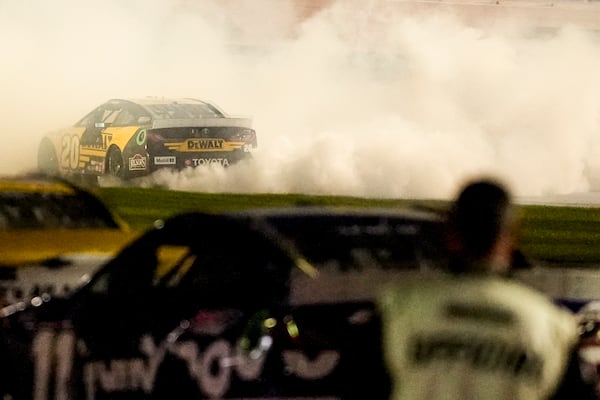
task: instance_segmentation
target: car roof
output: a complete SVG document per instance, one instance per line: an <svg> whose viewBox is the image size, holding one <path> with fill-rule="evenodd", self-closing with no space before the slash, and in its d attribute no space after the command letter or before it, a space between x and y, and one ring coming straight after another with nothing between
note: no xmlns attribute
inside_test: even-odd
<svg viewBox="0 0 600 400"><path fill-rule="evenodd" d="M379 217L400 218L414 220L435 221L439 222L442 216L441 211L430 209L407 207L371 207L349 206L333 206L310 205L306 206L291 206L269 207L260 207L224 212L224 214L236 217L265 218L276 217L331 217L335 218L346 217Z"/></svg>
<svg viewBox="0 0 600 400"><path fill-rule="evenodd" d="M309 206L258 207L234 211L224 211L211 213L191 211L178 214L166 219L163 224L157 223L154 227L169 226L169 237L174 240L185 233L201 227L208 232L218 228L223 232L236 232L252 230L267 238L294 260L305 259L303 253L309 246L313 252L315 244L321 240L336 241L330 246L340 246L343 241L360 236L364 238L382 235L391 235L402 241L409 237L415 238L424 235L429 240L434 240L433 244L437 243L438 231L443 222L442 213L429 210L421 210L407 207L390 208L370 207L320 206ZM306 272L315 268L296 264ZM395 241L390 238L385 246L390 245ZM347 237L342 240L339 235Z"/></svg>
<svg viewBox="0 0 600 400"><path fill-rule="evenodd" d="M211 101L198 99L199 98L173 97L148 96L146 97L136 97L114 98L110 99L105 103L118 102L128 102L133 103L143 108L147 111L153 114L151 107L153 106L196 105L204 106L215 109L225 117L228 116L221 108Z"/></svg>
<svg viewBox="0 0 600 400"><path fill-rule="evenodd" d="M151 96L145 97L135 97L119 99L113 99L110 101L128 101L133 102L140 105L149 105L172 104L209 104L214 105L213 103L195 98L189 98L175 97L171 98L167 97Z"/></svg>

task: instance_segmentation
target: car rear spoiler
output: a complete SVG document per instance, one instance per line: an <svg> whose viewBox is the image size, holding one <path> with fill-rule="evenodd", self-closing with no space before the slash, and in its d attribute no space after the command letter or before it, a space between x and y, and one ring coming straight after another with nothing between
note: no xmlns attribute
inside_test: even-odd
<svg viewBox="0 0 600 400"><path fill-rule="evenodd" d="M155 119L152 125L152 129L184 127L232 127L251 128L252 124L252 118L225 117L227 118L213 118L191 119Z"/></svg>

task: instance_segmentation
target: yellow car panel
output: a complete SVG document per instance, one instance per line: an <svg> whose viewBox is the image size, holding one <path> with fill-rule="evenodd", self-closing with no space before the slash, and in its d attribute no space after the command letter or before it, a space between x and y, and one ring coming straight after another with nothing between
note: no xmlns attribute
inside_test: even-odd
<svg viewBox="0 0 600 400"><path fill-rule="evenodd" d="M19 229L21 230L0 231L0 265L14 265L40 263L47 260L58 259L62 256L85 253L94 254L114 254L129 242L137 236L137 232L131 230L103 229L61 229L31 230Z"/></svg>

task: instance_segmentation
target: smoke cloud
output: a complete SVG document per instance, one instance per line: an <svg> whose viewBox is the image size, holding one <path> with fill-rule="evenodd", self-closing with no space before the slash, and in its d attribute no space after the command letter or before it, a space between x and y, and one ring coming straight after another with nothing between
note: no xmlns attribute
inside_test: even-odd
<svg viewBox="0 0 600 400"><path fill-rule="evenodd" d="M232 115L252 116L259 144L252 160L223 169L207 168L179 172L161 171L136 183L143 185L162 185L173 189L214 192L338 194L371 197L447 198L468 177L489 173L503 178L521 196L556 195L597 190L600 186L600 56L597 39L590 32L569 24L548 33L517 22L480 26L466 25L450 13L415 17L403 13L383 12L377 7L386 1L324 1L324 8L312 14L292 1L256 0L170 0L111 0L92 2L76 0L0 0L0 107L2 114L0 173L11 174L35 169L38 142L43 134L71 124L108 98L147 96L195 97L211 100Z"/></svg>

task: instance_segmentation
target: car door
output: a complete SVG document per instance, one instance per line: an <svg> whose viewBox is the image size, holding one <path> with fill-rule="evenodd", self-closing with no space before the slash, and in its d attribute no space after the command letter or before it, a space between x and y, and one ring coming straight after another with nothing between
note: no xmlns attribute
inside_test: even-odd
<svg viewBox="0 0 600 400"><path fill-rule="evenodd" d="M285 221L248 219L247 223L256 227L264 237L254 240L231 235L228 243L246 243L234 249L211 242L214 261L201 266L193 273L188 273L179 285L188 284L198 296L206 295L203 305L177 334L167 361L161 365L154 392L155 398L168 398L176 386L184 398L303 398L386 399L390 383L382 361L380 345L380 322L373 300L378 285L406 270L418 270L423 262L419 237L422 231L419 221L391 220L377 216L371 218L332 216L313 217L302 215L287 215Z"/></svg>
<svg viewBox="0 0 600 400"><path fill-rule="evenodd" d="M158 396L157 387L172 394L175 389L183 396L209 396L215 389L198 392L198 357L206 352L236 346L243 336L252 317L280 306L285 301L290 261L267 240L251 229L222 217L202 214L187 214L167 221L163 227L148 232L119 254L73 299L72 322L79 342L76 355L78 366L74 372L79 383L77 391L88 397L111 397L117 395ZM176 346L173 341L181 325L194 320L194 339L186 339L183 346ZM216 330L215 321L225 324Z"/></svg>
<svg viewBox="0 0 600 400"><path fill-rule="evenodd" d="M191 250L189 265L182 270L174 271L164 275L161 283L162 287L175 287L177 296L173 300L180 304L192 305L194 309L190 318L169 334L173 341L158 370L152 393L154 399L171 397L175 389L180 398L237 398L268 394L277 389L278 378L283 371L276 351L272 351L271 324L276 324L286 315L287 301L289 294L289 275L294 263L287 253L261 232L246 224L235 224L229 227L220 225L218 232L205 225L207 236Z"/></svg>

